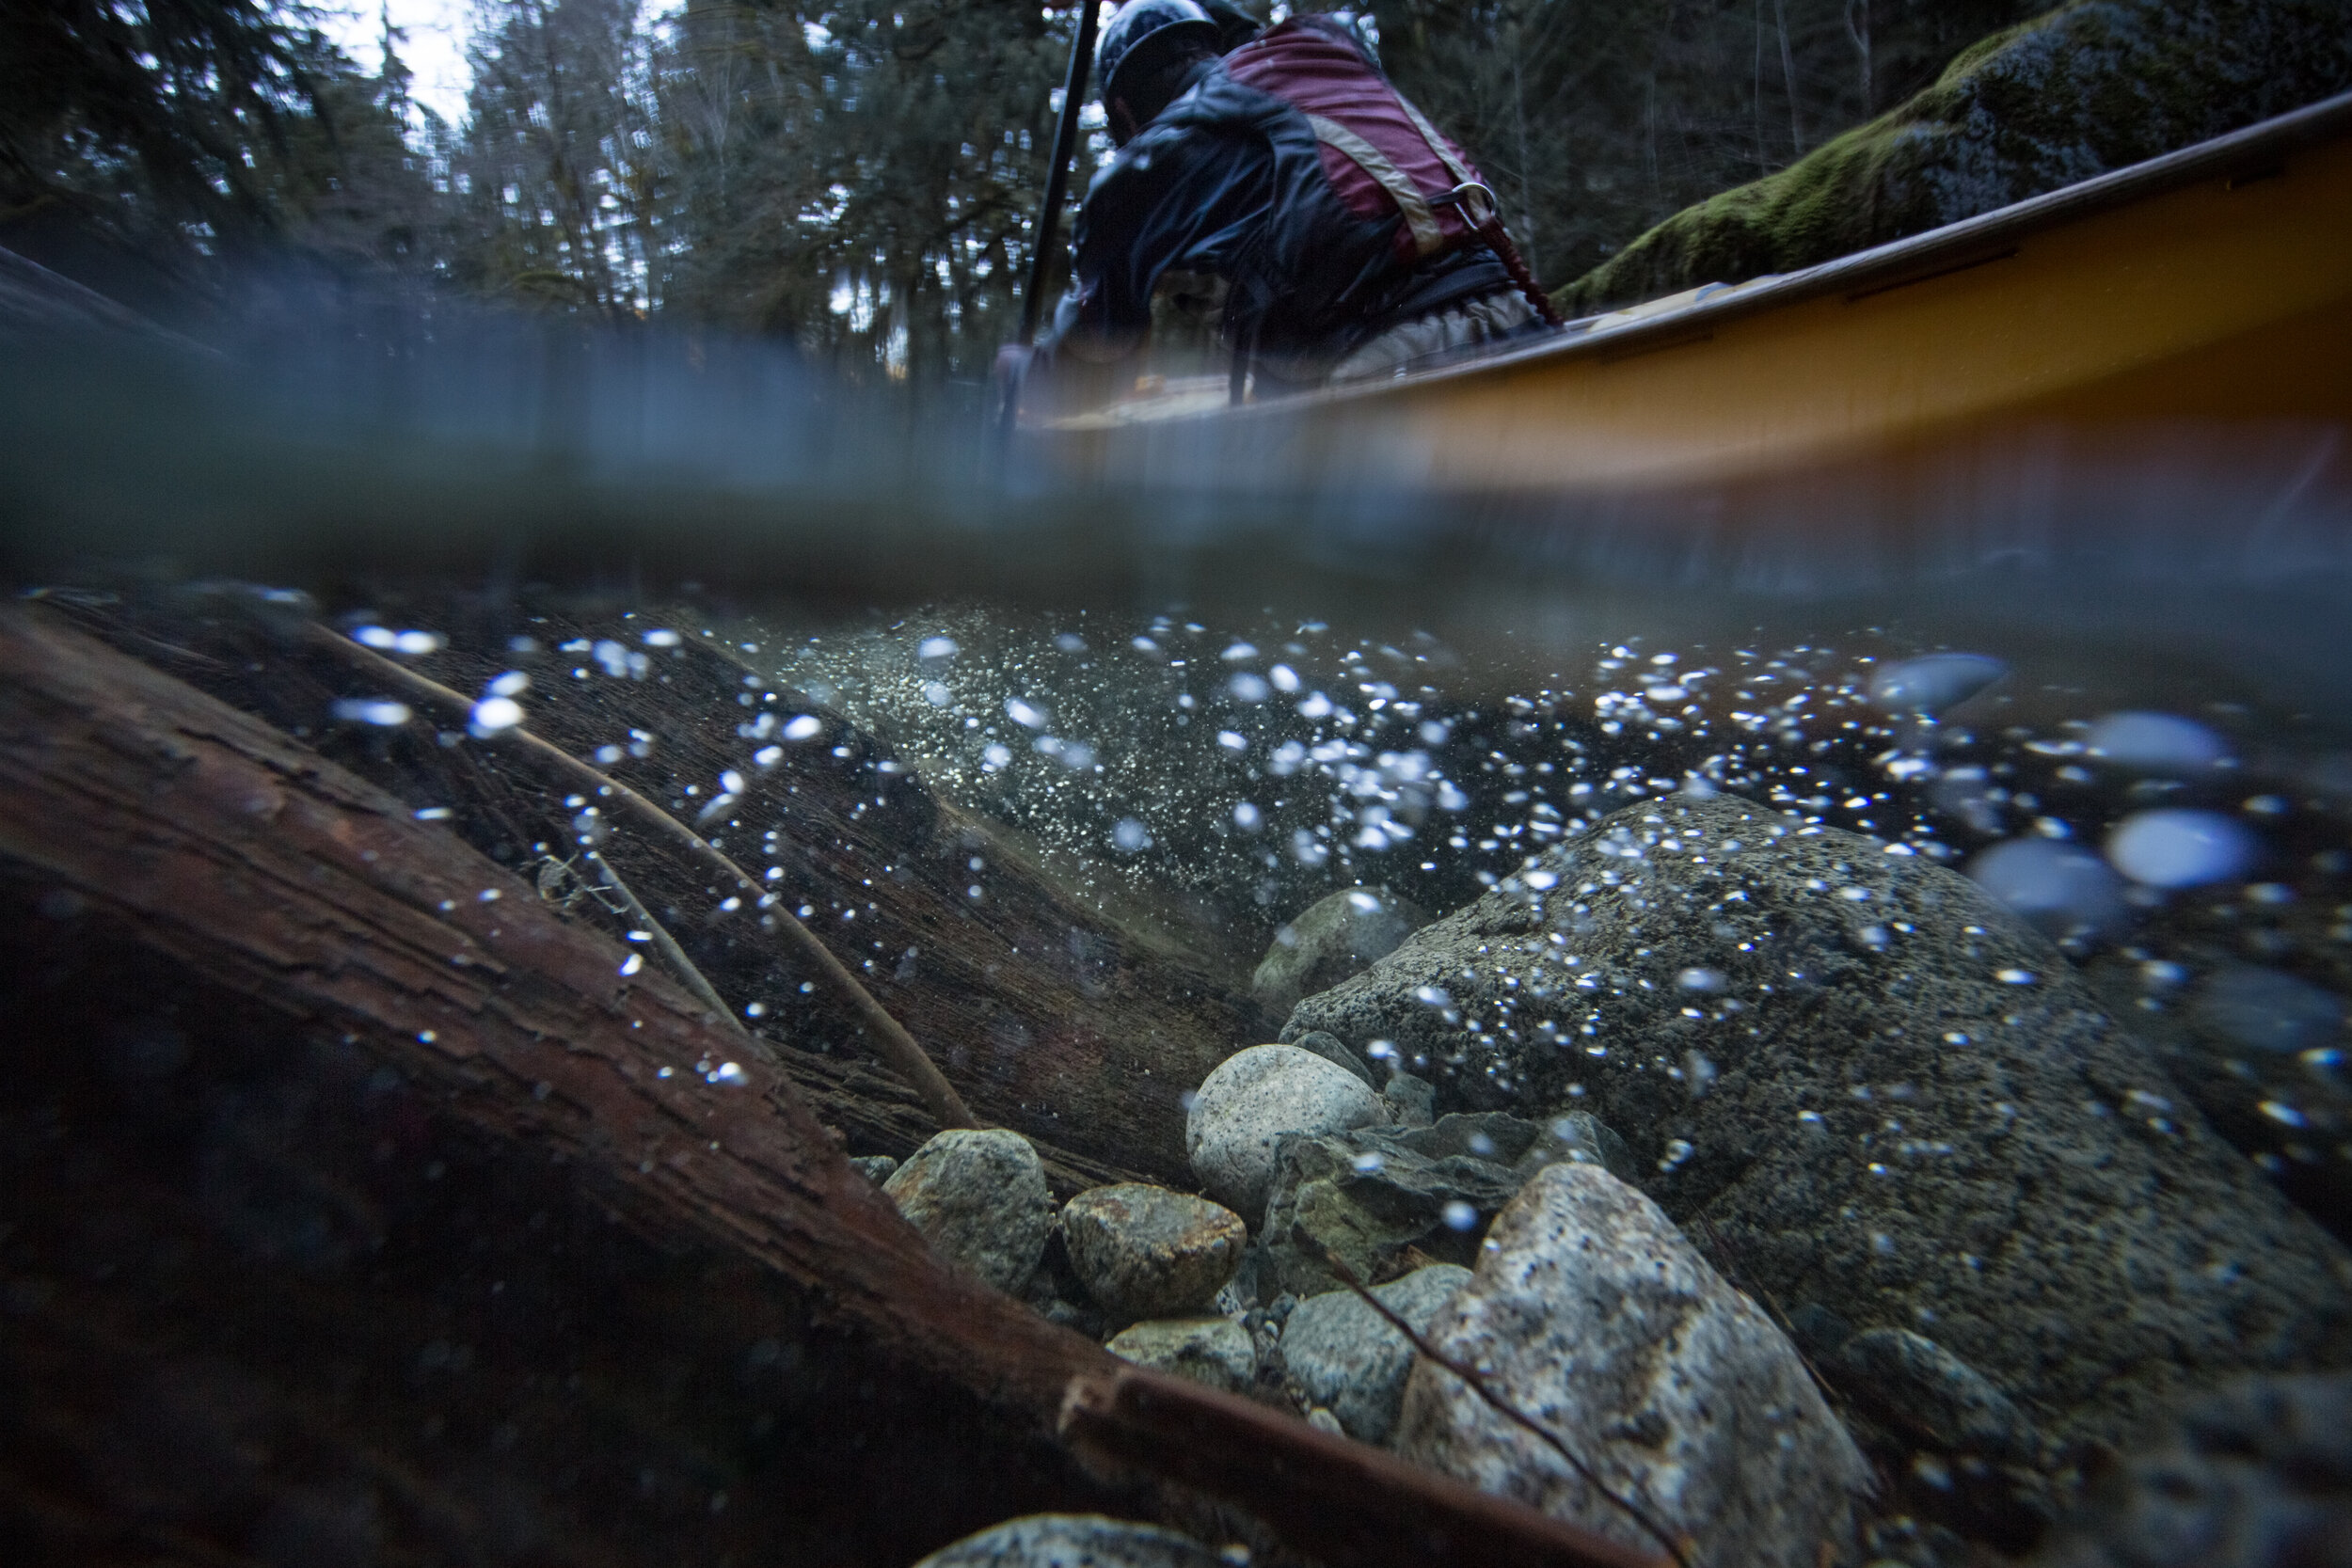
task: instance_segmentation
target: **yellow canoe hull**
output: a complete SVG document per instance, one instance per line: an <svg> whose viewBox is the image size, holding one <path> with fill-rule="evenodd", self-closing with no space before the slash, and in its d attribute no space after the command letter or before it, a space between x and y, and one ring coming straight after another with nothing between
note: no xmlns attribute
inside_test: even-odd
<svg viewBox="0 0 2352 1568"><path fill-rule="evenodd" d="M1515 492L1719 486L1990 444L2057 427L2091 441L2167 424L2352 425L2352 94L2214 142L1915 238L1785 277L1620 318L1503 356L1377 383L1238 408L1205 390L1142 400L1032 429L1036 451L1064 474L1106 483L1200 483L1204 462L1243 483L1425 485L1442 491Z"/></svg>

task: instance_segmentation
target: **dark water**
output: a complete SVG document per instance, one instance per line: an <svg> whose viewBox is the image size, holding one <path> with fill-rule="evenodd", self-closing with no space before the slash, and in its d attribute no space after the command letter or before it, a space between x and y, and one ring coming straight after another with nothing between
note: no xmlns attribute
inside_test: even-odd
<svg viewBox="0 0 2352 1568"><path fill-rule="evenodd" d="M1025 834L1076 898L1165 930L1235 988L1320 897L1353 887L1390 889L1433 915L1554 888L1552 850L1644 804L1735 798L1869 840L1871 853L1963 871L2048 937L2173 1091L2107 1114L2210 1123L2324 1274L2352 1232L2352 1103L2342 1068L2352 966L2352 498L2335 431L2151 432L2144 443L1954 454L1948 484L1889 508L1851 475L1756 492L1464 499L1308 482L1206 452L1185 483L1114 491L1062 484L1030 455L997 452L972 392L846 391L756 346L564 337L500 323L288 313L212 356L97 342L26 344L0 386L11 436L0 480L11 586L26 598L89 613L203 582L255 584L432 674L446 639L506 658L522 681L482 685L469 747L490 747L548 691L639 681L668 649L707 643L762 677L723 768L648 776L746 855L758 829L706 808L782 766L818 707L845 717L940 797ZM334 1487L246 1541L260 1557L380 1550L379 1503ZM2024 1550L2039 1533L1957 1509L1933 1545L1882 1528L1882 1554ZM279 1258L335 1255L334 1226L305 1241L301 1206L223 1201ZM176 1071L170 1033L131 1031L115 1076L135 1086ZM427 721L363 692L314 721L350 733ZM601 629L563 644L533 640L520 606L556 603ZM1433 1066L1441 1108L1477 1108L1475 1054ZM661 1477L646 1490L675 1510L724 1511L726 1488ZM2052 1463L2035 1508L2062 1513L2085 1469L2080 1450ZM156 1409L218 1411L183 1369ZM462 1346L435 1338L416 1376L447 1377ZM968 904L988 920L993 870L975 856ZM2337 1349L2269 1357L2272 1370L2309 1370L2342 1352ZM1933 1521L1934 1497L1911 1488L1886 1509ZM407 614L407 605L467 606L463 626ZM808 1353L779 1325L760 1368ZM619 728L598 762L646 761ZM30 1101L10 1112L18 1140L45 1114ZM561 1312L562 1282L539 1280L532 1300Z"/></svg>

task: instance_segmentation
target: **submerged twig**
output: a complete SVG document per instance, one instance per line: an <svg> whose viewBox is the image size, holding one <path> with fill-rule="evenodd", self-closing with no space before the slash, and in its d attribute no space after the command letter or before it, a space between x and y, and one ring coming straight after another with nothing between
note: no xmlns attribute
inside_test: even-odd
<svg viewBox="0 0 2352 1568"><path fill-rule="evenodd" d="M781 903L772 911L786 935L818 970L830 986L850 1005L876 1042L878 1055L920 1096L935 1119L945 1128L969 1128L979 1123L925 1051L834 954ZM653 801L620 781L585 763L518 724L501 735L577 782L628 808L641 822L749 890L759 885L738 864ZM303 631L307 641L439 708L469 717L475 705L463 694L407 669L316 622L308 622Z"/></svg>
<svg viewBox="0 0 2352 1568"><path fill-rule="evenodd" d="M1415 1352L1457 1377L1497 1413L1534 1434L1553 1449L1587 1485L1615 1505L1664 1548L1678 1568L1691 1568L1686 1542L1672 1535L1633 1501L1613 1490L1557 1434L1494 1391L1476 1369L1440 1351L1399 1314L1377 1297L1333 1248L1322 1243L1300 1226L1293 1226L1293 1240L1305 1242L1320 1250L1327 1265L1344 1285L1406 1338Z"/></svg>
<svg viewBox="0 0 2352 1568"><path fill-rule="evenodd" d="M600 853L590 847L582 855L602 878L605 887L622 901L629 915L645 933L670 968L695 995L715 1010L735 1033L748 1037L749 1032L729 1006L660 922L647 909Z"/></svg>

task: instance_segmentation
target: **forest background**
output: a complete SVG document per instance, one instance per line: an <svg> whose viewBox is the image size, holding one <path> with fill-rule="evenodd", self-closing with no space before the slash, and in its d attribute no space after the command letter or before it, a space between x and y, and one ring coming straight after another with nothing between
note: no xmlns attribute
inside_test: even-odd
<svg viewBox="0 0 2352 1568"><path fill-rule="evenodd" d="M373 296L486 301L610 323L771 336L850 381L977 382L1017 322L1076 9L1026 0L702 0L653 20L639 0L477 0L466 114L453 123L415 100L398 31L384 24L380 67L372 72L330 42L319 12L289 0L11 0L0 8L0 245L199 337L231 280L261 267ZM1964 45L2043 8L2027 0L1374 0L1357 17L1400 87L1468 147L1500 194L1513 230L1547 287L1569 282L1682 206L1771 172L1925 87ZM1097 109L1086 166L1109 156Z"/></svg>

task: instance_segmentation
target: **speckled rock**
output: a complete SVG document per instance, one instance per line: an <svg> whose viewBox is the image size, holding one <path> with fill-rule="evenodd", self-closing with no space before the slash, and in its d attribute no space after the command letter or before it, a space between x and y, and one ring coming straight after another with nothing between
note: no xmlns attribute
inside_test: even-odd
<svg viewBox="0 0 2352 1568"><path fill-rule="evenodd" d="M954 1130L936 1134L887 1179L882 1190L939 1253L1002 1291L1018 1291L1042 1256L1054 1216L1054 1204L1040 1159L1025 1138L1004 1130Z"/></svg>
<svg viewBox="0 0 2352 1568"><path fill-rule="evenodd" d="M2028 1464L2038 1457L2040 1444L2029 1418L1988 1379L1931 1338L1904 1329L1880 1328L1851 1337L1822 1359L1825 1375L1873 1417L1911 1433L1947 1453L1962 1453Z"/></svg>
<svg viewBox="0 0 2352 1568"><path fill-rule="evenodd" d="M1233 1393L1246 1393L1254 1384L1257 1368L1256 1349L1248 1329L1224 1316L1192 1316L1143 1321L1114 1336L1104 1346L1112 1354L1136 1364Z"/></svg>
<svg viewBox="0 0 2352 1568"><path fill-rule="evenodd" d="M1791 1314L1820 1305L1853 1327L1925 1330L2019 1402L2056 1437L2115 1436L2185 1388L2247 1370L2332 1367L2352 1359L2352 1259L2214 1134L2147 1052L2119 1030L2052 943L1958 874L1857 834L1810 827L1736 798L1678 795L1626 809L1545 855L1536 868L1418 933L1373 971L1300 1005L1289 1027L1327 1029L1357 1046L1384 1037L1438 1084L1440 1109L1503 1105L1537 1114L1575 1099L1625 1138L1644 1189Z"/></svg>
<svg viewBox="0 0 2352 1568"><path fill-rule="evenodd" d="M1074 1271L1091 1297L1119 1318L1174 1317L1206 1309L1238 1267L1247 1240L1247 1227L1234 1212L1207 1199L1138 1182L1094 1188L1074 1196L1062 1210L1062 1233Z"/></svg>
<svg viewBox="0 0 2352 1568"><path fill-rule="evenodd" d="M968 1536L921 1560L914 1568L1224 1568L1215 1550L1189 1537L1154 1526L1089 1514L1038 1514L1008 1521Z"/></svg>
<svg viewBox="0 0 2352 1568"><path fill-rule="evenodd" d="M2078 1513L2063 1522L2031 1560L2032 1568L2345 1568L2352 1563L2352 1375L2244 1380L2196 1402L2184 1418L2131 1453L2090 1489Z"/></svg>
<svg viewBox="0 0 2352 1568"><path fill-rule="evenodd" d="M1261 1286L1306 1296L1339 1289L1342 1281L1327 1263L1325 1248L1335 1251L1359 1279L1378 1280L1402 1271L1408 1249L1436 1261L1471 1263L1487 1224L1537 1168L1560 1161L1594 1161L1627 1173L1623 1143L1584 1113L1566 1113L1543 1125L1502 1113L1454 1114L1421 1128L1370 1127L1341 1133L1286 1138L1279 1148L1275 1185L1267 1206Z"/></svg>
<svg viewBox="0 0 2352 1568"><path fill-rule="evenodd" d="M1431 918L1427 911L1385 888L1352 888L1321 898L1279 929L1252 978L1253 994L1274 1018L1285 1017L1302 997L1325 990L1370 967Z"/></svg>
<svg viewBox="0 0 2352 1568"><path fill-rule="evenodd" d="M1271 1044L1245 1049L1216 1068L1202 1084L1190 1109L1186 1129L1187 1149L1195 1174L1211 1196L1253 1223L1263 1216L1273 1176L1276 1142L1285 1134L1336 1132L1386 1120L1385 1103L1363 1082L1320 1056L1293 1046Z"/></svg>
<svg viewBox="0 0 2352 1568"><path fill-rule="evenodd" d="M885 1155L851 1156L848 1164L869 1180L879 1185L886 1181L899 1167L900 1163L896 1157Z"/></svg>
<svg viewBox="0 0 2352 1568"><path fill-rule="evenodd" d="M2114 950L2099 955L2085 971L2103 1001L2150 1046L2185 1096L2224 1138L2264 1168L2287 1196L2343 1242L2352 1243L2352 1077L2320 1068L2303 1053L2352 1046L2343 1022L2344 996L2352 996L2352 942L2336 933L2352 926L2335 908L2312 898L2270 907L2232 901L2223 919L2203 900L2180 900L2153 916L2138 940L2165 960L2137 962Z"/></svg>
<svg viewBox="0 0 2352 1568"><path fill-rule="evenodd" d="M1286 1321L1281 1339L1282 1357L1291 1375L1317 1405L1329 1410L1348 1435L1374 1445L1387 1442L1395 1427L1415 1354L1406 1338L1349 1290L1312 1296L1295 1306ZM1373 1291L1379 1301L1421 1333L1472 1278L1470 1269L1440 1263L1421 1269Z"/></svg>
<svg viewBox="0 0 2352 1568"><path fill-rule="evenodd" d="M1428 1337L1441 1353L1483 1370L1494 1393L1547 1422L1614 1493L1643 1500L1655 1522L1693 1541L1693 1561L1806 1568L1851 1549L1855 1511L1872 1485L1868 1466L1813 1385L1795 1349L1753 1303L1722 1280L1650 1200L1595 1164L1556 1164L1540 1171L1497 1220L1473 1278L1435 1319ZM1502 1416L1453 1374L1422 1360L1409 1376L1395 1447L1406 1456L1640 1548L1655 1550L1657 1542L1577 1474L1552 1448Z"/></svg>

